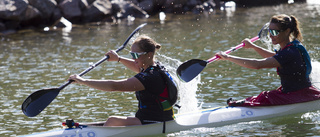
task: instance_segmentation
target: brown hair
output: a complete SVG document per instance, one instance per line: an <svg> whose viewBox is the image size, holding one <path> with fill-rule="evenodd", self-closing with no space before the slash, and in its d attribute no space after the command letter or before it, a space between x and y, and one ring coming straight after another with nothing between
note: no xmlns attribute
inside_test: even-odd
<svg viewBox="0 0 320 137"><path fill-rule="evenodd" d="M156 42L148 36L144 35L141 35L137 37L133 44L137 44L138 47L144 52L155 52L156 49L160 49L161 47L161 45Z"/></svg>
<svg viewBox="0 0 320 137"><path fill-rule="evenodd" d="M282 30L286 30L286 29L290 28L291 32L291 36L289 36L293 39L297 39L301 42L303 41L303 37L300 28L300 23L296 17L292 15L289 16L285 14L281 14L279 15L275 15L271 18L270 23L277 23L279 28Z"/></svg>

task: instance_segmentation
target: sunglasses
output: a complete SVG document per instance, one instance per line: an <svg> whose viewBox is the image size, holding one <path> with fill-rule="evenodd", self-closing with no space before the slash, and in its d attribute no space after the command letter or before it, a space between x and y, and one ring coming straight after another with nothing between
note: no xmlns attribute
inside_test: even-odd
<svg viewBox="0 0 320 137"><path fill-rule="evenodd" d="M273 36L278 36L280 32L284 31L283 30L279 30L269 29L269 33Z"/></svg>
<svg viewBox="0 0 320 137"><path fill-rule="evenodd" d="M143 52L139 53L135 52L130 52L131 55L133 59L137 59L142 55L147 54L147 52Z"/></svg>

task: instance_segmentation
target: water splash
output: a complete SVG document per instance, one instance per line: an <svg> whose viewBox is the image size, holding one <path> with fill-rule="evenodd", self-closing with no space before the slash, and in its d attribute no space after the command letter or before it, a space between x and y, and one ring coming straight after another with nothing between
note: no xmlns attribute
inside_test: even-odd
<svg viewBox="0 0 320 137"><path fill-rule="evenodd" d="M281 47L280 46L279 44L273 45L272 43L272 39L270 37L268 29L269 27L269 23L268 23L264 25L264 27L260 33L260 40L263 45L267 47L268 50L274 51L276 48L277 50Z"/></svg>
<svg viewBox="0 0 320 137"><path fill-rule="evenodd" d="M179 99L177 104L181 106L181 107L178 112L178 113L182 113L198 110L198 101L196 97L197 96L196 92L198 88L198 84L200 83L200 76L197 77L191 81L187 83L181 81L178 77L176 73L176 70L180 64L183 64L179 60L168 57L164 55L162 55L158 53L157 56L158 61L159 61L166 67L176 83L178 87L179 93Z"/></svg>
<svg viewBox="0 0 320 137"><path fill-rule="evenodd" d="M320 62L314 61L311 62L312 66L312 70L311 75L310 75L313 86L314 86L319 89L320 85ZM319 111L314 111L316 112L308 112L302 115L301 118L303 120L299 122L302 123L306 122L310 124L310 122L315 124L319 124L320 115Z"/></svg>
<svg viewBox="0 0 320 137"><path fill-rule="evenodd" d="M317 87L319 90L320 84L320 62L314 61L311 62L312 66L312 71L310 76L311 78L311 80L313 84L313 86Z"/></svg>

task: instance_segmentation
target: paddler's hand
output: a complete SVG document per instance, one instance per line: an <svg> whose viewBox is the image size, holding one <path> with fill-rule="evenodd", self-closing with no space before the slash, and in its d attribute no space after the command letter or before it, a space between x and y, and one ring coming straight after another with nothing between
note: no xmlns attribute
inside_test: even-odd
<svg viewBox="0 0 320 137"><path fill-rule="evenodd" d="M250 41L251 40L247 38L243 40L242 43L243 43L246 45L242 48L254 48L254 44Z"/></svg>
<svg viewBox="0 0 320 137"><path fill-rule="evenodd" d="M113 50L110 51L105 54L106 56L110 56L109 57L108 61L119 61L120 56Z"/></svg>
<svg viewBox="0 0 320 137"><path fill-rule="evenodd" d="M221 51L217 53L216 52L216 56L220 57L220 60L227 60L228 56L228 54L227 54L222 51Z"/></svg>
<svg viewBox="0 0 320 137"><path fill-rule="evenodd" d="M68 80L68 81L72 80L74 84L75 83L79 83L80 84L84 81L86 81L84 79L79 76L80 75L74 74L76 75L71 75Z"/></svg>

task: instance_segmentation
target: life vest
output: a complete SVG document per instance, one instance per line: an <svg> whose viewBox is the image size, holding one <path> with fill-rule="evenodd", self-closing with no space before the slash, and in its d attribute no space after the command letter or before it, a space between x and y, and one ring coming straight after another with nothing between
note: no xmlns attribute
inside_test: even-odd
<svg viewBox="0 0 320 137"><path fill-rule="evenodd" d="M306 76L308 79L310 75L312 70L311 61L310 57L307 51L303 45L302 47L302 44L298 41L296 40L292 42L294 46L295 47L299 50L301 55L303 58L306 68Z"/></svg>
<svg viewBox="0 0 320 137"><path fill-rule="evenodd" d="M139 108L142 109L159 109L165 111L172 110L172 106L174 106L177 101L178 97L178 92L176 84L166 69L157 62L156 66L149 67L144 73L150 73L148 74L141 74L143 75L147 75L151 74L154 69L158 72L162 79L165 87L162 87L163 91L154 92L144 91L137 91L136 94L137 98L139 101ZM146 102L145 99L149 99Z"/></svg>
<svg viewBox="0 0 320 137"><path fill-rule="evenodd" d="M287 46L282 49L282 50L290 46L293 47L297 48L300 53L300 54L302 57L304 65L306 68L306 72L305 76L306 76L308 80L311 73L312 69L310 57L307 51L303 45L297 40L293 40L295 41L290 42Z"/></svg>
<svg viewBox="0 0 320 137"><path fill-rule="evenodd" d="M175 104L177 102L178 96L178 91L177 86L173 79L166 69L158 64L157 63L157 67L160 68L160 71L159 71L162 77L163 78L166 85L165 89L164 90L158 97L158 101L161 105L159 106L164 110L162 111L167 111L172 109L172 108Z"/></svg>

